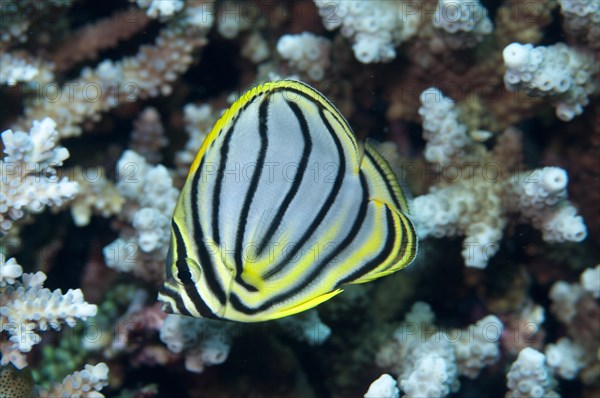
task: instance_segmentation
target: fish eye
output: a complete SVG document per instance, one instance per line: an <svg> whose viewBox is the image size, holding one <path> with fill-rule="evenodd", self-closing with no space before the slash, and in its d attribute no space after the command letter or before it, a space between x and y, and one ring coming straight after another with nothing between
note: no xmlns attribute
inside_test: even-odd
<svg viewBox="0 0 600 398"><path fill-rule="evenodd" d="M194 281L192 273L184 263L184 259L178 259L175 264L173 269L176 281L181 284L186 285L194 284Z"/></svg>
<svg viewBox="0 0 600 398"><path fill-rule="evenodd" d="M201 273L201 267L194 259L190 258L186 258L184 259L178 259L172 264L171 269L172 274L176 282L182 285L195 285L199 281Z"/></svg>
<svg viewBox="0 0 600 398"><path fill-rule="evenodd" d="M188 268L191 275L191 280L193 284L197 283L200 279L200 278L202 271L200 264L194 259L192 258L186 258L185 260Z"/></svg>

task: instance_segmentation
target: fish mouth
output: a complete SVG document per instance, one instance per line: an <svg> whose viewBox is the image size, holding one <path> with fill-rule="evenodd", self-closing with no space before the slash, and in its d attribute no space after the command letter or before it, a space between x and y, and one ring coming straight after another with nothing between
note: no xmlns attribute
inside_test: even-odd
<svg viewBox="0 0 600 398"><path fill-rule="evenodd" d="M166 313L175 314L185 315L189 316L191 315L185 306L181 297L177 290L173 288L173 284L170 284L168 280L159 290L157 297L158 301L162 302L162 311Z"/></svg>
<svg viewBox="0 0 600 398"><path fill-rule="evenodd" d="M166 313L169 314L176 314L171 304L171 303L166 302L162 302L161 310Z"/></svg>

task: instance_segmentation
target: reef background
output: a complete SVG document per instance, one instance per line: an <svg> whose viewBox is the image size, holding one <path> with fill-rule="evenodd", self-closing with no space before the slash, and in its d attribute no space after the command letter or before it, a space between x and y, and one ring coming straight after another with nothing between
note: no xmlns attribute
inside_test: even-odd
<svg viewBox="0 0 600 398"><path fill-rule="evenodd" d="M0 130L21 131L33 138L34 120L47 146L38 158L26 139L9 141L3 133L1 248L1 385L15 397L25 390L47 397L66 391L81 396L140 397L362 397L381 373L390 373L404 396L534 396L515 392L514 381L526 379L513 365L528 346L538 351L539 378L527 384L541 387L545 396L592 397L600 395L600 264L600 102L598 98L598 6L574 25L568 11L572 1L455 1L473 11L474 28L460 30L457 36L432 23L439 2L361 1L208 2L199 0L18 1L0 0L2 21L0 48ZM441 214L433 186L452 202L465 197L477 210L457 210L456 221L414 220L423 234L418 259L405 270L368 284L355 286L306 315L263 324L241 325L166 318L155 298L163 279L170 213L196 151L223 109L253 85L291 75L321 90L344 114L360 140L368 137L381 141L398 177L416 197L416 214ZM548 66L554 79L587 72L573 97L520 82L508 88L503 50L514 42L548 48L560 42L567 44L551 56L579 61ZM565 171L569 181L550 205L527 207L524 176L551 166ZM441 331L466 330L482 318L500 326L501 334L484 341L473 338L430 347L431 337ZM493 243L495 253L474 266L465 252L465 239L477 235L467 227L477 223L494 228L479 243ZM505 179L473 182L465 163L498 164ZM353 27L327 24L344 3L357 5ZM441 114L429 109L421 93L432 86L450 104ZM64 307L69 316L48 317L64 327L43 327L34 314ZM545 210L576 208L563 224L547 226ZM30 326L42 340L16 346L14 337L30 339L13 330L15 324ZM549 238L550 231L564 237L571 226L585 222L586 239ZM457 117L438 129L424 123L428 115ZM583 108L567 122L559 116L559 104ZM448 157L433 161L426 150L437 142ZM48 277L35 285L20 274L40 271ZM398 333L411 324L417 340L401 340ZM68 298L66 290L80 288L84 297ZM418 380L418 370L430 359L427 375ZM43 288L62 291L53 297ZM377 53L360 52L379 45ZM485 30L485 15L494 28ZM24 165L18 174L9 165ZM94 394L78 389L87 384ZM430 391L423 384L440 386ZM462 130L460 137L447 133Z"/></svg>

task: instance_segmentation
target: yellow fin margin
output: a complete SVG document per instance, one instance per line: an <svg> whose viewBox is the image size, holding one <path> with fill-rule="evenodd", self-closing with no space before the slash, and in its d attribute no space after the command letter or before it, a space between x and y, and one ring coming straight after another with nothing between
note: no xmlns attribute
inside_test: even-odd
<svg viewBox="0 0 600 398"><path fill-rule="evenodd" d="M400 210L406 214L409 214L409 207L407 199L404 193L405 187L401 187L396 175L392 170L390 165L385 159L369 141L364 143L365 151L371 155L375 162L384 173L382 177L388 182L391 188L390 195L393 195L400 205Z"/></svg>
<svg viewBox="0 0 600 398"><path fill-rule="evenodd" d="M412 224L404 214L394 208L384 204L393 214L394 224L394 228L396 235L393 251L397 254L393 258L389 258L380 265L368 273L349 283L352 284L359 284L369 282L379 278L396 272L402 269L411 263L415 258L417 250L417 236ZM401 223L405 226L406 233L407 247L400 247L403 239ZM400 252L404 255L399 256Z"/></svg>
<svg viewBox="0 0 600 398"><path fill-rule="evenodd" d="M338 289L333 291L313 298L296 306L280 311L271 314L260 320L271 320L281 318L299 313L315 307L320 304L330 299L343 291L343 289Z"/></svg>
<svg viewBox="0 0 600 398"><path fill-rule="evenodd" d="M344 134L342 137L354 150L356 164L360 161L358 144L352 130L344 117L326 97L315 89L308 85L299 81L289 80L282 80L278 81L265 83L254 88L247 92L230 106L218 120L211 131L204 140L189 170L188 176L193 174L197 169L203 156L207 149L211 144L225 128L239 113L242 108L256 97L265 93L283 88L289 88L299 91L317 102L331 113L331 114L342 127Z"/></svg>

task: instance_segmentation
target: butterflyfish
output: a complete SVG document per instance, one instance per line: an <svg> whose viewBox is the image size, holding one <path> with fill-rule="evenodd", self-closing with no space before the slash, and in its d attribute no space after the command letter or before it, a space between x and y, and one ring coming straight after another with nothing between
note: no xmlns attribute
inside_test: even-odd
<svg viewBox="0 0 600 398"><path fill-rule="evenodd" d="M167 280L158 295L165 311L189 316L245 322L255 322L280 318L310 309L342 292L343 285L364 283L394 273L411 263L417 252L417 236L408 215L409 207L403 190L388 163L369 142L359 143L346 120L331 102L315 89L299 81L283 80L255 87L237 100L221 117L204 141L191 167L175 208L171 229L171 241L166 267Z"/></svg>

